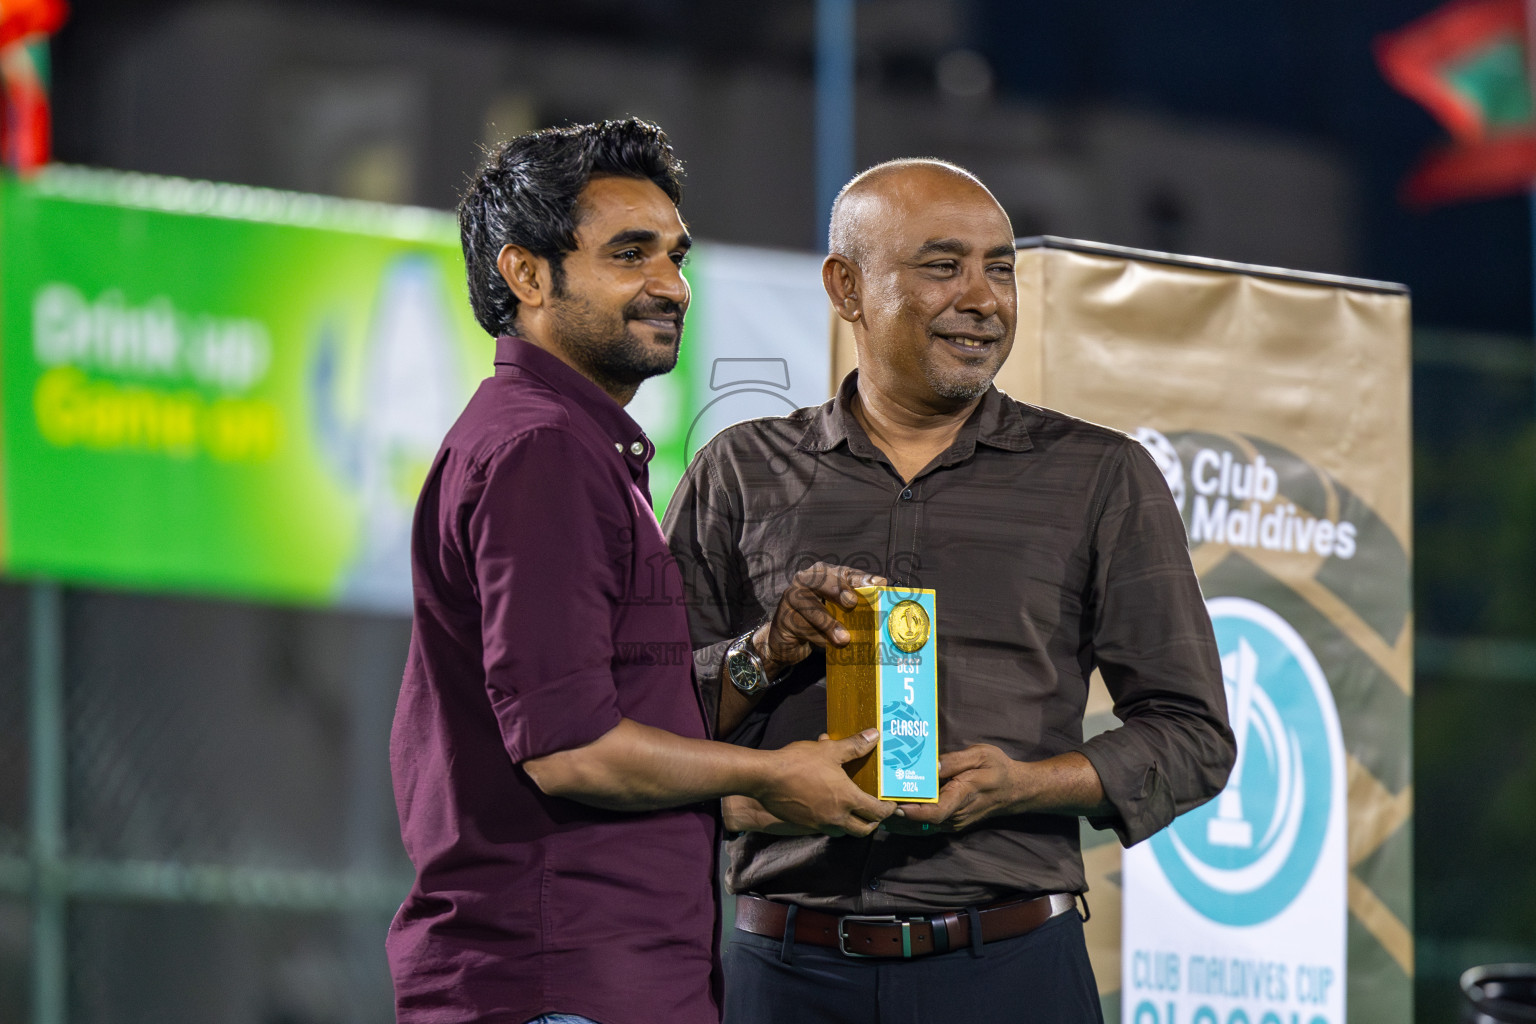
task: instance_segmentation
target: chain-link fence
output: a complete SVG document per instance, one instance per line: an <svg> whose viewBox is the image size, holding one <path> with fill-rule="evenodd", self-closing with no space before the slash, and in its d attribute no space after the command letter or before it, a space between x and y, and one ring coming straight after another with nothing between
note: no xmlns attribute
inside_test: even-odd
<svg viewBox="0 0 1536 1024"><path fill-rule="evenodd" d="M393 1012L383 954L384 931L410 880L400 847L387 766L388 730L409 634L409 620L189 599L59 589L50 585L4 585L0 587L0 1024L188 1020L282 1024L390 1020Z"/></svg>
<svg viewBox="0 0 1536 1024"><path fill-rule="evenodd" d="M1531 415L1536 368L1531 339L1421 330L1415 334L1416 688L1415 702L1416 835L1412 861L1394 869L1414 873L1418 977L1418 1021L1456 1020L1463 1004L1458 979L1463 971L1478 964L1536 960L1536 875L1529 869L1536 832L1529 809L1536 804L1536 761L1532 723L1536 721L1536 419Z"/></svg>
<svg viewBox="0 0 1536 1024"><path fill-rule="evenodd" d="M28 770L29 751L27 703L29 654L27 591L21 587L0 585L0 1022L25 1021L28 1008L31 931L26 894L30 876L27 858L28 849L27 794L30 778Z"/></svg>

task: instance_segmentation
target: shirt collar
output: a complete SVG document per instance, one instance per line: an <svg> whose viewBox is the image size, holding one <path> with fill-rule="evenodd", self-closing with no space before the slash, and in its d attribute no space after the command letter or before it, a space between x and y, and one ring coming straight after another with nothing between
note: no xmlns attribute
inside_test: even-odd
<svg viewBox="0 0 1536 1024"><path fill-rule="evenodd" d="M643 470L655 453L655 447L638 423L599 386L549 352L519 337L503 335L496 338L495 372L497 376L527 375L537 379L573 402L593 420L634 471Z"/></svg>
<svg viewBox="0 0 1536 1024"><path fill-rule="evenodd" d="M947 465L966 460L973 455L977 443L1007 451L1020 452L1033 448L1019 404L1011 401L994 386L989 385L979 404L962 427L953 444L940 460L940 464ZM810 452L827 452L846 442L852 455L864 458L883 458L852 413L851 402L857 390L858 369L854 369L845 377L832 401L822 406L812 418L797 445L798 450Z"/></svg>

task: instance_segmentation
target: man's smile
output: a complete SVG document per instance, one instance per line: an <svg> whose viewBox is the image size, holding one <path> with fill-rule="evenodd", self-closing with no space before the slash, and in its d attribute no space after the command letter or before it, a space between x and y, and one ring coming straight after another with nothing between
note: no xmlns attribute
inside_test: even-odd
<svg viewBox="0 0 1536 1024"><path fill-rule="evenodd" d="M628 317L629 322L635 324L651 328L656 334L655 342L665 342L669 347L675 344L680 340L683 328L683 321L681 317L663 316L651 316L647 317Z"/></svg>
<svg viewBox="0 0 1536 1024"><path fill-rule="evenodd" d="M955 349L969 356L981 354L989 350L1001 340L1000 336L995 337L977 333L961 332L935 332L932 336L946 343Z"/></svg>

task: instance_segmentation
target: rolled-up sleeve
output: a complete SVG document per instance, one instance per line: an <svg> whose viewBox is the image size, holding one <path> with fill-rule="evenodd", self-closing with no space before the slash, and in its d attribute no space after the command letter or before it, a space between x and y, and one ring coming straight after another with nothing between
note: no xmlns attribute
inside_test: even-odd
<svg viewBox="0 0 1536 1024"><path fill-rule="evenodd" d="M508 753L516 763L587 744L614 728L621 719L612 669L614 609L623 592L623 568L607 542L629 527L624 509L618 505L610 470L575 435L557 428L540 428L506 443L487 460L477 497L466 511L464 533L482 609L484 683Z"/></svg>
<svg viewBox="0 0 1536 1024"><path fill-rule="evenodd" d="M1235 745L1229 725L1218 653L1211 623L1190 559L1182 520L1160 472L1140 445L1130 439L1109 467L1093 544L1093 656L1114 701L1114 713L1123 725L1088 740L1081 749L1097 771L1116 816L1089 820L1097 828L1113 828L1124 846L1134 845L1168 825L1175 817L1209 800L1223 788L1235 757Z"/></svg>

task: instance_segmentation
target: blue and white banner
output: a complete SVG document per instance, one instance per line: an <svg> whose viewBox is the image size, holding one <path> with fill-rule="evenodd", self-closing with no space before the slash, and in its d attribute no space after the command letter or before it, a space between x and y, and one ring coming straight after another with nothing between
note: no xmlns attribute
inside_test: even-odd
<svg viewBox="0 0 1536 1024"><path fill-rule="evenodd" d="M1209 602L1239 754L1227 786L1216 799L1177 819L1171 827L1124 853L1124 902L1122 1020L1127 1024L1341 1024L1345 1019L1347 834L1345 747L1332 692L1317 659L1299 632L1271 608L1244 597L1216 597Z"/></svg>

